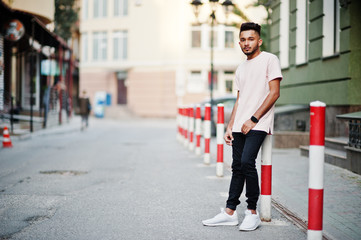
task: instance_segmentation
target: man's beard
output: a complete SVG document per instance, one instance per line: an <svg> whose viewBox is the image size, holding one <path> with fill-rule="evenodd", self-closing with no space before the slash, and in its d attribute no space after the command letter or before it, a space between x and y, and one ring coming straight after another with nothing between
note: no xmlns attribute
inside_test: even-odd
<svg viewBox="0 0 361 240"><path fill-rule="evenodd" d="M254 51L248 52L243 51L244 54L248 56L254 54L259 48L258 44L253 50Z"/></svg>

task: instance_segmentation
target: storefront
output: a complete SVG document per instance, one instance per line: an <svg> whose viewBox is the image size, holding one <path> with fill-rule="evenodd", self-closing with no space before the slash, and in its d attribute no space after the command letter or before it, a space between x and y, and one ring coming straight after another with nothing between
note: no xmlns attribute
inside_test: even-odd
<svg viewBox="0 0 361 240"><path fill-rule="evenodd" d="M48 125L60 124L67 118L71 116L72 108L72 92L74 65L71 55L72 51L62 39L46 28L44 24L38 17L27 12L11 9L7 5L0 1L0 114L0 118L3 122L7 119L10 123L12 128L14 122L22 121L24 126L26 121L31 132L35 125L45 127Z"/></svg>

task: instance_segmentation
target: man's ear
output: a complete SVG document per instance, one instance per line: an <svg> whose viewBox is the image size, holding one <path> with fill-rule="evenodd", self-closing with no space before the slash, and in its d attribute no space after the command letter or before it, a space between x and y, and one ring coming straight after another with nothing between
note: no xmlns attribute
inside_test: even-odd
<svg viewBox="0 0 361 240"><path fill-rule="evenodd" d="M259 47L262 45L263 41L262 39L259 39L258 44Z"/></svg>

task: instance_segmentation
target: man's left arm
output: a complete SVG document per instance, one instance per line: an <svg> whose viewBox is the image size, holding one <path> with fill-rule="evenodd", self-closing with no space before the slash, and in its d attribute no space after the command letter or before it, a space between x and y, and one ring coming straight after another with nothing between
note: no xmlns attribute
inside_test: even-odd
<svg viewBox="0 0 361 240"><path fill-rule="evenodd" d="M257 120L261 119L271 108L279 97L280 95L280 84L281 78L277 78L272 80L269 82L269 87L270 91L266 98L262 104L253 115ZM256 126L256 125L257 124L250 119L243 124L242 129L242 134L246 134Z"/></svg>

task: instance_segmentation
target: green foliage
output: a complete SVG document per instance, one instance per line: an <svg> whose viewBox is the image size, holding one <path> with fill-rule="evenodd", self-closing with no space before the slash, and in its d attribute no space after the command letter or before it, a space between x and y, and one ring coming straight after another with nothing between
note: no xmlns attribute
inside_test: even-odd
<svg viewBox="0 0 361 240"><path fill-rule="evenodd" d="M239 7L235 5L233 9L233 13L238 16L239 16L243 19L248 22L249 20L249 19L246 15Z"/></svg>
<svg viewBox="0 0 361 240"><path fill-rule="evenodd" d="M251 4L246 7L246 8L263 6L267 12L266 24L262 24L261 27L261 38L263 39L263 43L261 46L261 50L264 51L269 51L270 39L269 41L270 31L269 33L270 27L270 6L272 2L272 0L258 0L256 1L255 1ZM232 13L240 17L246 21L250 21L246 14L240 9L236 6L235 6ZM240 27L240 23L235 23L237 24L232 25L238 28Z"/></svg>
<svg viewBox="0 0 361 240"><path fill-rule="evenodd" d="M268 29L269 25L267 24L262 24L261 27L261 37L263 41L263 42L260 48L262 52L263 51L269 51L269 47L268 44L269 46L268 35Z"/></svg>
<svg viewBox="0 0 361 240"><path fill-rule="evenodd" d="M75 24L78 20L78 16L79 8L75 8L74 5L75 0L55 0L55 28L54 32L60 36L65 40L67 40L71 38L72 32L75 26Z"/></svg>

